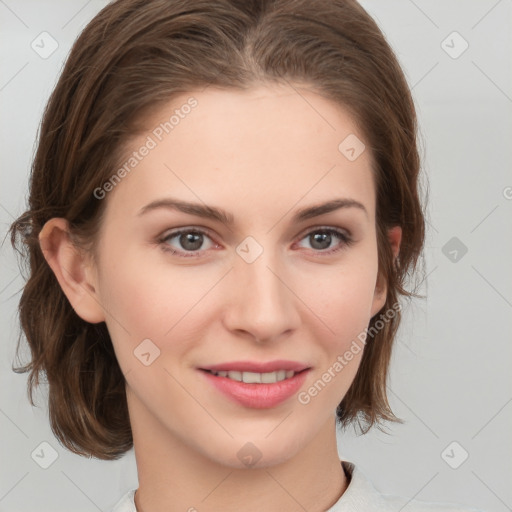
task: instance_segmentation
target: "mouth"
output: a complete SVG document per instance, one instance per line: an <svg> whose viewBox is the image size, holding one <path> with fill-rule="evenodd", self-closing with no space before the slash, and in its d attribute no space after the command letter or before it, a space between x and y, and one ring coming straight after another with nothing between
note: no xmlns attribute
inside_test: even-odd
<svg viewBox="0 0 512 512"><path fill-rule="evenodd" d="M207 383L230 400L248 408L259 409L267 409L275 407L289 400L293 395L297 393L304 384L311 367L299 363L288 361L275 361L269 363L235 362L212 366L208 368L197 368L205 377Z"/></svg>
<svg viewBox="0 0 512 512"><path fill-rule="evenodd" d="M292 370L285 370L283 369L275 371L262 373L258 372L240 371L217 371L202 369L204 371L218 377L225 377L232 380L249 384L272 384L293 378L297 374L307 371L309 369L305 369L297 372Z"/></svg>

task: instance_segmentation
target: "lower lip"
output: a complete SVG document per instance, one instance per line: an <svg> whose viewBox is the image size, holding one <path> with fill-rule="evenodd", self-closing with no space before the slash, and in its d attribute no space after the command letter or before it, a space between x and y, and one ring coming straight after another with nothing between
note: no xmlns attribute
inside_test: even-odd
<svg viewBox="0 0 512 512"><path fill-rule="evenodd" d="M305 380L309 369L298 373L288 379L274 383L266 384L250 384L238 381L225 377L216 376L207 371L200 370L212 385L231 399L247 407L258 409L270 408L275 406L286 400L298 392Z"/></svg>

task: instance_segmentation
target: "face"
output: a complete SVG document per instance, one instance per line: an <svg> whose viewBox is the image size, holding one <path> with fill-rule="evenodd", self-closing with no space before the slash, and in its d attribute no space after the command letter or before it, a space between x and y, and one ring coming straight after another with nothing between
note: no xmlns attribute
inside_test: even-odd
<svg viewBox="0 0 512 512"><path fill-rule="evenodd" d="M338 148L347 136L365 139L346 110L310 90L280 86L262 86L246 91L207 89L179 96L144 122L148 131L130 141L126 161L137 152L122 180L105 193L106 211L100 234L97 266L90 272L96 304L100 304L126 383L131 420L135 430L171 439L220 464L239 468L243 464L239 451L245 445L263 455L258 465L266 466L291 458L334 424L335 410L354 378L361 359L361 350L340 368L337 363L384 304L386 291L377 286L377 249L375 219L375 192L370 150L363 151L354 161ZM251 379L277 380L287 377L281 383L250 384ZM212 367L225 372L217 376L205 370Z"/></svg>

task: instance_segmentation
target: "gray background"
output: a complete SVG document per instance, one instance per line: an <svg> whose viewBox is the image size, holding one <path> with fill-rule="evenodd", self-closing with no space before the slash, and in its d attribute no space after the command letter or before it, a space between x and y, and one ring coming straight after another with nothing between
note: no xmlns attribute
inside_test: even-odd
<svg viewBox="0 0 512 512"><path fill-rule="evenodd" d="M407 305L392 363L389 394L392 408L407 423L388 426L388 435L375 430L362 437L350 430L339 435L339 455L358 464L380 491L428 500L457 502L496 512L512 510L512 389L509 370L512 350L512 176L511 167L512 117L511 0L386 0L363 0L362 4L377 20L402 63L414 95L420 122L425 171L430 185L429 222L425 255L426 279L417 290L427 296ZM50 431L45 404L46 388L35 394L40 407L32 409L26 396L26 376L10 372L18 333L16 309L23 282L7 238L2 245L0 288L2 339L0 347L0 511L109 511L120 496L138 484L133 450L120 461L110 462L81 458L64 449ZM107 3L103 0L75 1L0 0L0 36L1 180L0 215L4 234L13 219L24 211L30 161L43 108L74 39L91 18ZM45 30L59 43L55 52L43 59L30 45ZM46 470L39 466L50 463L52 448L58 457ZM46 39L45 50L51 50L51 41ZM31 458L43 449L45 456Z"/></svg>

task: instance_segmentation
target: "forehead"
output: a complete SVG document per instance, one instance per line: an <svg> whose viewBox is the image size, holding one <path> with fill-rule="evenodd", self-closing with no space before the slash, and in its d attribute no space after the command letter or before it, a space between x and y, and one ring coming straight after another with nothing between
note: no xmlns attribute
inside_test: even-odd
<svg viewBox="0 0 512 512"><path fill-rule="evenodd" d="M370 214L374 212L374 184L370 151L365 150L355 159L347 157L345 140L360 153L364 138L355 120L344 107L327 99L310 89L296 85L256 86L248 90L228 90L211 87L178 95L143 119L144 130L131 140L123 163L127 163L133 153L139 153L135 164L111 194L108 200L124 210L123 214L133 215L149 201L170 195L174 197L218 205L226 209L236 205L248 215L251 204L260 215L268 211L269 221L295 205L308 204L341 196L350 197L364 203Z"/></svg>

